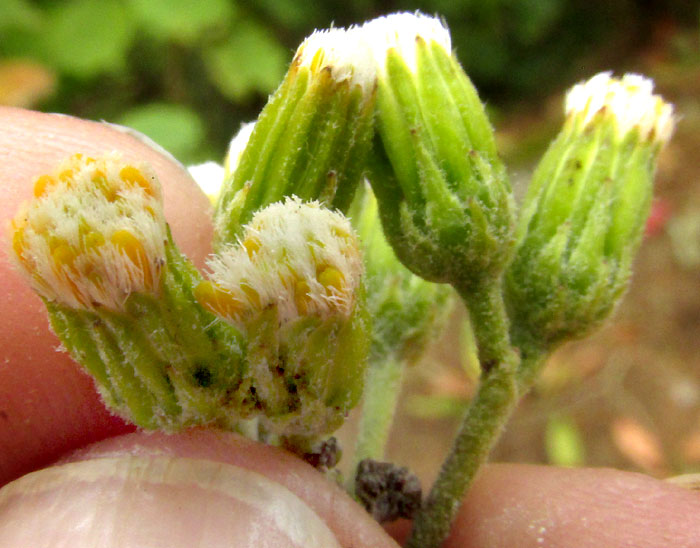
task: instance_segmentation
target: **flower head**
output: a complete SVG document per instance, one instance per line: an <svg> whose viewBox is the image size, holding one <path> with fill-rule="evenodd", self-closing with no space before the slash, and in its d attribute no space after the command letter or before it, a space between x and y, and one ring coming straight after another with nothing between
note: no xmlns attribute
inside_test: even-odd
<svg viewBox="0 0 700 548"><path fill-rule="evenodd" d="M303 203L297 198L288 198L283 202L275 203L258 212L245 228L238 244L230 246L209 261L211 281L199 285L195 294L203 306L235 323L241 323L272 305L277 306L280 323L284 323L304 315L348 317L352 311L362 272L362 263L357 240L348 220L344 216L321 207L317 202Z"/></svg>
<svg viewBox="0 0 700 548"><path fill-rule="evenodd" d="M155 174L146 165L136 166L124 163L116 153L97 159L75 154L62 164L55 173L43 175L34 180L34 199L23 207L11 223L13 256L19 268L42 297L78 309L106 308L120 310L128 296L135 292L158 293L162 268L165 261L166 224L163 216L161 189Z"/></svg>
<svg viewBox="0 0 700 548"><path fill-rule="evenodd" d="M625 291L631 272L631 265L640 244L652 197L654 175L658 153L673 131L673 108L660 97L652 94L653 82L639 75L628 74L619 79L612 78L609 73L602 73L572 88L566 96L567 121L542 158L533 176L520 213L516 253L506 278L506 294L515 326L520 326L524 339L530 339L548 350L567 339L584 335L608 317Z"/></svg>
<svg viewBox="0 0 700 548"><path fill-rule="evenodd" d="M626 74L620 79L612 77L610 72L604 72L596 75L588 80L573 87L567 94L565 104L566 116L578 120L585 127L591 125L595 116L608 117L614 121L620 139L636 128L642 140L654 142L663 146L669 139L673 131L674 126L673 107L659 96L653 94L653 81L638 74Z"/></svg>
<svg viewBox="0 0 700 548"><path fill-rule="evenodd" d="M378 136L369 179L378 201L384 230L398 258L415 274L434 282L445 282L462 287L474 287L486 279L497 278L510 258L513 243L514 207L510 185L496 150L494 134L476 90L452 53L449 32L440 20L422 14L399 13L370 21L362 27L374 58L378 75L376 121Z"/></svg>

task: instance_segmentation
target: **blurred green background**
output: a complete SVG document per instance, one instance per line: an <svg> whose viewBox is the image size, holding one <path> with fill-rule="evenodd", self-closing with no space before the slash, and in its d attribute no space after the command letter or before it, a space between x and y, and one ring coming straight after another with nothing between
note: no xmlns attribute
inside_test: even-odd
<svg viewBox="0 0 700 548"><path fill-rule="evenodd" d="M411 1L335 0L322 1L270 0L6 0L0 1L0 102L125 124L147 133L186 164L221 157L230 138L242 121L253 120L282 77L298 43L316 27L345 26L400 9L442 15L450 26L457 55L490 105L497 107L528 99L545 97L551 90L604 67L617 66L664 25L696 25L698 7L694 1L590 0L445 0Z"/></svg>
<svg viewBox="0 0 700 548"><path fill-rule="evenodd" d="M222 159L229 141L242 122L253 120L280 81L297 46L315 27L345 26L399 10L441 14L450 28L456 53L485 100L497 128L498 145L509 166L517 191L523 187L533 164L561 123L563 89L601 70L643 72L656 80L658 90L676 105L679 123L675 137L660 159L657 196L630 292L613 322L592 338L566 346L554 356L537 386L521 405L494 455L496 459L575 465L610 465L664 476L700 470L700 143L700 3L692 0L439 0L412 1L328 0L0 0L0 103L124 124L144 132L186 164ZM410 372L389 457L416 470L426 482L433 477L475 383L473 350L455 351L463 337L459 312L445 337L425 362ZM352 436L352 420L342 436Z"/></svg>

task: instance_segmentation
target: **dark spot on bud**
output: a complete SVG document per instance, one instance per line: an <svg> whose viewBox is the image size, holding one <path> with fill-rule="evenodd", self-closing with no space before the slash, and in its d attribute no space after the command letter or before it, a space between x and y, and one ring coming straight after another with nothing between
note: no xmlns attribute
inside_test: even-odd
<svg viewBox="0 0 700 548"><path fill-rule="evenodd" d="M193 377L196 382L200 387L205 388L211 386L213 381L213 377L211 371L205 366L198 366L193 373Z"/></svg>
<svg viewBox="0 0 700 548"><path fill-rule="evenodd" d="M498 360L494 359L488 359L490 360L485 360L482 364L482 369L484 373L487 373L494 369L498 364Z"/></svg>

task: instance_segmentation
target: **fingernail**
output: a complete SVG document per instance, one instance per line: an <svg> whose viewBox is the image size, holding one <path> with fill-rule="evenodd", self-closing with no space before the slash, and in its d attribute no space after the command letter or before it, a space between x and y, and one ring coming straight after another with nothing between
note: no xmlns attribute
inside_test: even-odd
<svg viewBox="0 0 700 548"><path fill-rule="evenodd" d="M199 547L262 546L320 548L341 547L333 533L311 508L285 487L259 474L233 465L198 459L128 456L69 463L28 474L0 489L0 547L31 546L35 548L66 546L85 546L105 548L138 546Z"/></svg>

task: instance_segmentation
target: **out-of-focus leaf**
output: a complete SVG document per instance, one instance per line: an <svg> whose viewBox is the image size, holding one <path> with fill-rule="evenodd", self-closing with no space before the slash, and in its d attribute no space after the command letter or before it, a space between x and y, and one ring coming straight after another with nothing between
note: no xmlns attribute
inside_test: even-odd
<svg viewBox="0 0 700 548"><path fill-rule="evenodd" d="M257 8L262 10L276 21L286 27L308 29L309 23L314 21L318 16L318 9L309 9L309 4L305 2L300 2L297 0L257 0L255 4Z"/></svg>
<svg viewBox="0 0 700 548"><path fill-rule="evenodd" d="M130 0L129 3L140 26L144 31L158 38L166 40L171 39L185 44L189 44L195 41L206 31L218 26L227 27L236 14L236 4L229 0Z"/></svg>
<svg viewBox="0 0 700 548"><path fill-rule="evenodd" d="M11 28L27 28L38 25L41 20L41 13L39 9L34 6L29 2L25 0L2 0L0 3L0 30Z"/></svg>
<svg viewBox="0 0 700 548"><path fill-rule="evenodd" d="M134 108L127 113L116 123L135 129L149 137L182 161L186 163L190 162L196 155L197 148L201 146L204 136L204 127L200 118L193 110L181 105L165 103L154 103Z"/></svg>
<svg viewBox="0 0 700 548"><path fill-rule="evenodd" d="M551 31L552 27L556 25L564 10L565 3L560 0L521 0L515 4L516 11L516 15L515 19L518 23L515 29L516 36L525 44L530 44L535 42Z"/></svg>
<svg viewBox="0 0 700 548"><path fill-rule="evenodd" d="M53 66L75 77L86 78L107 72L116 72L124 68L127 53L134 35L132 21L120 0L102 0L98 2L91 0L74 0L57 3L46 12L46 23L36 38L43 46L44 54Z"/></svg>
<svg viewBox="0 0 700 548"><path fill-rule="evenodd" d="M43 65L27 60L12 60L8 61L0 61L0 105L5 105L28 108L33 106L39 101L52 93L55 86L55 75Z"/></svg>
<svg viewBox="0 0 700 548"><path fill-rule="evenodd" d="M552 464L560 466L582 466L585 462L585 446L579 429L575 422L569 417L560 415L555 415L550 418L547 424L545 434L545 448L549 462Z"/></svg>
<svg viewBox="0 0 700 548"><path fill-rule="evenodd" d="M463 399L448 396L426 395L413 395L407 398L405 405L406 412L411 416L415 418L426 419L437 419L454 418L462 416L466 409L469 402Z"/></svg>
<svg viewBox="0 0 700 548"><path fill-rule="evenodd" d="M225 96L237 101L243 100L255 92L266 94L271 92L280 82L284 74L289 57L289 53L269 31L250 20L246 20L235 25L229 38L225 43L207 48L204 53L204 57L210 79Z"/></svg>

